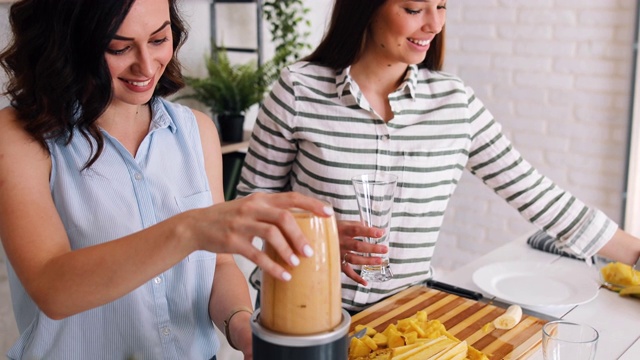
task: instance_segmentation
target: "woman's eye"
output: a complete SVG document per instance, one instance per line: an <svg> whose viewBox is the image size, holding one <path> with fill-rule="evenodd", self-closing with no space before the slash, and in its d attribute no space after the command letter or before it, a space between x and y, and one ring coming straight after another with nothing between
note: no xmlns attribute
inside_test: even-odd
<svg viewBox="0 0 640 360"><path fill-rule="evenodd" d="M165 38L154 40L152 40L152 43L155 45L160 45L168 41L169 40L168 37L163 37Z"/></svg>
<svg viewBox="0 0 640 360"><path fill-rule="evenodd" d="M405 10L408 14L412 15L416 15L420 13L422 11L420 10L412 10L414 9L405 8Z"/></svg>
<svg viewBox="0 0 640 360"><path fill-rule="evenodd" d="M439 5L437 8L439 9L446 10L446 4L444 5Z"/></svg>
<svg viewBox="0 0 640 360"><path fill-rule="evenodd" d="M129 48L130 47L126 47L121 49L115 49L109 48L108 47L107 52L113 55L121 55L125 53Z"/></svg>

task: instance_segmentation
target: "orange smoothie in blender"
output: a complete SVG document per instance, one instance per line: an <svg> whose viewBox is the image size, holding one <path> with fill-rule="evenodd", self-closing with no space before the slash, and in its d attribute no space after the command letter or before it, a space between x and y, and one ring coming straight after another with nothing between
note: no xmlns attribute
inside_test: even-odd
<svg viewBox="0 0 640 360"><path fill-rule="evenodd" d="M307 335L330 331L340 324L342 319L339 242L335 217L320 217L303 210L293 209L291 211L314 251L314 255L308 258L300 256L300 265L292 267L285 263L269 244L265 242L265 250L266 254L288 270L293 278L287 282L274 278L263 271L260 296L260 322L262 326L275 332L291 335Z"/></svg>

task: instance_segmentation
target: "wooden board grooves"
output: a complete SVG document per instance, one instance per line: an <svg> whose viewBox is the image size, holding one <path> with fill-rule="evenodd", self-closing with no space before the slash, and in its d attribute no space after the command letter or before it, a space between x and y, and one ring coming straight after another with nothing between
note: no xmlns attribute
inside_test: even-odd
<svg viewBox="0 0 640 360"><path fill-rule="evenodd" d="M499 330L485 331L483 327L505 312L505 309L493 305L470 300L419 285L407 289L353 316L350 329L352 334L354 327L360 324L374 328L378 331L382 331L390 324L397 322L397 320L412 316L419 310L426 310L429 319L436 319L442 322L450 333L485 353L491 360L506 359L526 359L537 350L541 342L541 329L546 321L532 316L524 315L522 321L514 328L510 330Z"/></svg>

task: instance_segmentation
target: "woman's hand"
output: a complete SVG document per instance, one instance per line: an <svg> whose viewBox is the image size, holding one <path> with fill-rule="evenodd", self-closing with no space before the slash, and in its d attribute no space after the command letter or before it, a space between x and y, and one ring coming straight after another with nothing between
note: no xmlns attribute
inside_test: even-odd
<svg viewBox="0 0 640 360"><path fill-rule="evenodd" d="M285 262L291 266L298 266L300 256L308 257L313 255L313 251L289 210L293 208L308 210L320 216L329 216L333 214L333 209L324 202L295 192L272 194L256 193L244 198L215 205L208 208L194 210L183 214L192 219L185 227L185 231L191 231L191 238L195 240L197 248L219 253L239 254L251 261L274 277L285 280L289 280L291 276L284 268L271 259L262 251L251 244L255 236L259 237L270 244Z"/></svg>
<svg viewBox="0 0 640 360"><path fill-rule="evenodd" d="M373 256L364 256L360 254L384 254L388 252L388 247L383 245L372 244L359 240L354 239L354 237L368 237L379 238L384 234L384 230L377 228L368 227L356 221L339 221L337 225L340 239L340 250L342 271L351 279L365 286L367 285L367 281L357 274L350 265L381 265L383 259Z"/></svg>

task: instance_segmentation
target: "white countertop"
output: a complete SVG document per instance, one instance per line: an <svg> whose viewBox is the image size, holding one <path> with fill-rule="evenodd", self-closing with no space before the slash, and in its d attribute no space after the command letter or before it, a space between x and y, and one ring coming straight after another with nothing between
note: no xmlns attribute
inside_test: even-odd
<svg viewBox="0 0 640 360"><path fill-rule="evenodd" d="M610 360L614 359L631 360L640 360L640 299L622 297L604 288L600 288L595 299L581 305L556 307L536 307L531 310L550 316L588 324L597 329L600 336L597 353L596 360ZM482 291L472 280L473 273L481 267L498 262L519 260L558 264L569 267L578 276L592 277L596 282L599 278L596 266L590 267L581 261L548 253L534 249L526 244L527 235L513 241L491 252L452 272L440 276L436 276L436 280L469 289L482 292L484 296L491 299L492 295ZM534 360L542 360L542 354L539 350L529 359Z"/></svg>

